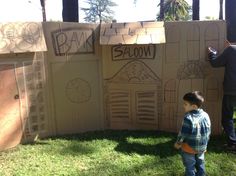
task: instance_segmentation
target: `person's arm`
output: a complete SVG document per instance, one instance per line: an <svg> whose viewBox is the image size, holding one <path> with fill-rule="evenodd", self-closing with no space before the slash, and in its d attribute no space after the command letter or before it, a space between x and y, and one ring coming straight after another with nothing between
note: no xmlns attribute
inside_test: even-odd
<svg viewBox="0 0 236 176"><path fill-rule="evenodd" d="M215 67L222 67L226 65L226 61L228 56L230 52L230 47L227 47L221 54L217 56L217 53L216 53L209 48L208 49L208 54L209 60L212 66Z"/></svg>
<svg viewBox="0 0 236 176"><path fill-rule="evenodd" d="M192 127L191 122L188 117L189 116L185 116L183 121L181 129L177 137L177 139L174 146L176 146L174 147L178 149L180 148L182 143L184 142L185 138L189 137L191 135Z"/></svg>

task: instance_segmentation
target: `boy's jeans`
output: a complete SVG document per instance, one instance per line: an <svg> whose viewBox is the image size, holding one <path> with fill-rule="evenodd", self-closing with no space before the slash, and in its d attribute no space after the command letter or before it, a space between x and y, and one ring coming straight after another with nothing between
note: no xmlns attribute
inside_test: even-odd
<svg viewBox="0 0 236 176"><path fill-rule="evenodd" d="M195 154L190 154L183 151L181 153L184 166L185 166L185 176L204 176L205 174L205 168L204 155L204 151L203 153Z"/></svg>

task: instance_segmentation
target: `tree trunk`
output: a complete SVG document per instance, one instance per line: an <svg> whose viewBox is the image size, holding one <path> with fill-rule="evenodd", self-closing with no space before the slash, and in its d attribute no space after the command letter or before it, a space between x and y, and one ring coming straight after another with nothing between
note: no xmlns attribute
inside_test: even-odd
<svg viewBox="0 0 236 176"><path fill-rule="evenodd" d="M164 0L160 0L160 14L159 18L162 22L164 19Z"/></svg>
<svg viewBox="0 0 236 176"><path fill-rule="evenodd" d="M79 7L78 2L80 0L63 0L63 9L62 14L64 23L65 22L78 22L79 20L78 15L78 11Z"/></svg>
<svg viewBox="0 0 236 176"><path fill-rule="evenodd" d="M45 0L40 0L42 11L43 20L45 23L46 19L46 13L45 4Z"/></svg>
<svg viewBox="0 0 236 176"><path fill-rule="evenodd" d="M227 26L227 39L231 42L236 42L236 31L235 33L236 29L236 4L235 0L225 0L225 18Z"/></svg>
<svg viewBox="0 0 236 176"><path fill-rule="evenodd" d="M199 19L200 5L200 0L192 0L192 20L199 20L200 18Z"/></svg>
<svg viewBox="0 0 236 176"><path fill-rule="evenodd" d="M223 0L220 0L220 5L219 18L221 20L223 20Z"/></svg>

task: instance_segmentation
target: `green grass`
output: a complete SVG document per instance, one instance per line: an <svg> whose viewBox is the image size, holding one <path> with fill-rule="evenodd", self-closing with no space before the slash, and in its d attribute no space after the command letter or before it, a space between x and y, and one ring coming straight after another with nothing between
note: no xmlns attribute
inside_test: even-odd
<svg viewBox="0 0 236 176"><path fill-rule="evenodd" d="M13 149L0 153L0 176L59 176L132 176L152 176L156 175L171 176L183 176L184 169L179 152L172 147L176 138L176 134L166 133L154 131L114 131L108 130L99 132L90 132L78 135L63 137L51 138L40 140L33 144L21 145ZM229 176L236 175L236 154L224 152L221 147L224 141L223 137L212 137L206 156L206 169L209 176Z"/></svg>

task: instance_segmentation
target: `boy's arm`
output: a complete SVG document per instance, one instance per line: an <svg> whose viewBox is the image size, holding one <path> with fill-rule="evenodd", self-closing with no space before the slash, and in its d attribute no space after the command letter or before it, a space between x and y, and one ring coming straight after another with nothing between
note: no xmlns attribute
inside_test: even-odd
<svg viewBox="0 0 236 176"><path fill-rule="evenodd" d="M185 116L183 121L181 129L177 137L176 143L179 144L183 143L185 139L186 138L191 135L191 131L192 127L191 122L188 118L188 116Z"/></svg>
<svg viewBox="0 0 236 176"><path fill-rule="evenodd" d="M213 52L209 46L208 51L208 57L210 62L213 68L214 67L221 67L226 65L226 60L228 56L228 54L231 52L230 49L231 51L230 47L227 47L218 57L216 52L215 54L214 50Z"/></svg>

